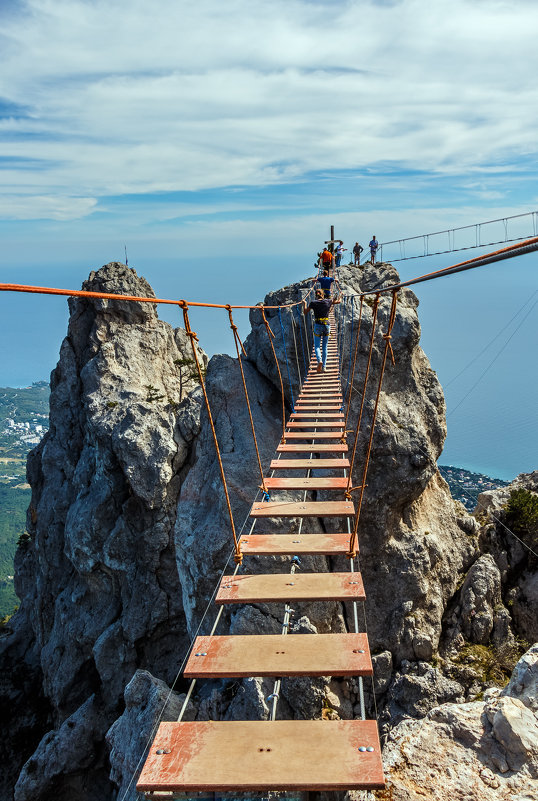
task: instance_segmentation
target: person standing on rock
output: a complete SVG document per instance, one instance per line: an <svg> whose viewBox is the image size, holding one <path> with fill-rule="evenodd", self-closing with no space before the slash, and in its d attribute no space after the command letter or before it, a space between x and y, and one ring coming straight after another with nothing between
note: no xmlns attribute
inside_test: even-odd
<svg viewBox="0 0 538 801"><path fill-rule="evenodd" d="M324 270L323 276L318 279L318 282L324 292L324 298L330 298L331 294L331 286L334 281L333 277L329 276L329 270Z"/></svg>
<svg viewBox="0 0 538 801"><path fill-rule="evenodd" d="M317 362L317 373L325 371L327 359L328 343L330 333L329 314L331 307L340 302L340 298L324 298L322 289L315 290L315 299L307 306L306 300L303 300L303 310L305 315L311 310L314 315L314 343Z"/></svg>
<svg viewBox="0 0 538 801"><path fill-rule="evenodd" d="M343 247L343 242L344 241L340 240L336 247L336 252L335 261L336 269L340 268L341 261L343 254L347 249Z"/></svg>
<svg viewBox="0 0 538 801"><path fill-rule="evenodd" d="M375 235L373 235L373 237L369 244L371 255L371 260L372 266L375 262L376 253L379 245Z"/></svg>
<svg viewBox="0 0 538 801"><path fill-rule="evenodd" d="M352 250L354 258L354 266L360 266L360 256L363 251L364 250L362 246L360 246L358 242L356 242Z"/></svg>

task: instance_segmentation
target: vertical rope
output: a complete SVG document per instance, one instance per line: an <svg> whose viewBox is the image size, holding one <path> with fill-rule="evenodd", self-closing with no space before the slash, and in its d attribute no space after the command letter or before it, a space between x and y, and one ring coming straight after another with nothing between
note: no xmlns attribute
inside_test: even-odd
<svg viewBox="0 0 538 801"><path fill-rule="evenodd" d="M302 313L304 333L306 342L306 349L308 356L308 361L310 361L310 344L308 336L308 332L306 320L306 316L303 312L303 315Z"/></svg>
<svg viewBox="0 0 538 801"><path fill-rule="evenodd" d="M308 369L308 364L306 359L305 350L303 339L303 330L300 323L300 317L304 318L303 309L302 305L300 306L294 306L294 314L300 315L299 319L297 323L301 345L302 357L303 357L304 371L305 380L306 380Z"/></svg>
<svg viewBox="0 0 538 801"><path fill-rule="evenodd" d="M351 397L356 365L361 327L363 307L363 298L361 295L360 302L359 318L354 351L352 372L351 373L351 379L348 372L348 384L346 389L347 395L347 405L344 426L344 438L347 426L350 407ZM377 304L380 296L376 296L376 300L374 304L377 315ZM352 340L350 337L350 366L351 364L351 358Z"/></svg>
<svg viewBox="0 0 538 801"><path fill-rule="evenodd" d="M349 382L351 366L352 343L353 341L354 315L354 295L351 298L351 327L349 347L349 358L348 371L346 383L346 388L344 392L343 397L345 398L348 392L349 386Z"/></svg>
<svg viewBox="0 0 538 801"><path fill-rule="evenodd" d="M342 349L345 326L345 316L348 296L343 296L343 303L339 306L338 313L338 347L339 369L340 378L341 377L342 371L342 355L343 347Z"/></svg>
<svg viewBox="0 0 538 801"><path fill-rule="evenodd" d="M234 544L234 560L237 565L242 563L242 555L238 539L236 533L232 510L218 440L204 378L201 368L195 343L198 339L197 335L191 329L188 311L188 302L184 301L179 301L179 305L183 312L185 330L190 339L193 354L199 378L205 401L209 420L212 432L223 486L226 500Z"/></svg>
<svg viewBox="0 0 538 801"><path fill-rule="evenodd" d="M298 377L298 390L299 392L303 381L300 370L300 366L299 361L297 345L295 331L295 320L293 312L293 309L288 309L288 311L291 316L291 324L294 343L295 354L297 367Z"/></svg>
<svg viewBox="0 0 538 801"><path fill-rule="evenodd" d="M278 312L282 337L286 365L287 371L290 390L292 411L294 409L294 400L292 383L287 354L283 324L282 322L281 307L279 307Z"/></svg>
<svg viewBox="0 0 538 801"><path fill-rule="evenodd" d="M231 306L229 304L227 307L230 321L230 326L233 332L237 355L238 362L240 369L246 403L248 411L253 439L260 473L261 481L260 489L263 491L265 500L269 500L269 494L267 489L258 446L254 423L248 394L242 361L241 352L246 356L243 345L239 336L238 331L233 319Z"/></svg>
<svg viewBox="0 0 538 801"><path fill-rule="evenodd" d="M262 305L260 308L266 329L273 354L281 388L282 410L282 425L283 431L281 443L286 444L286 435L285 398L282 377L278 361L272 340L276 336L271 329L265 315L265 311Z"/></svg>
<svg viewBox="0 0 538 801"><path fill-rule="evenodd" d="M395 365L394 355L391 343L391 334L395 319L396 314L397 296L397 289L392 292L392 301L387 331L383 336L385 340L385 345L382 360L375 404L371 423L370 434L366 455L361 484L358 505L354 523L354 528L350 540L350 545L348 555L350 557L355 555L356 544L358 527L371 452L376 420L387 357L390 351L391 361Z"/></svg>
<svg viewBox="0 0 538 801"><path fill-rule="evenodd" d="M360 433L366 396L366 392L372 358L376 324L380 295L375 295L374 306L372 312L372 328L369 345L369 351L362 391L361 402L358 420L356 428L355 436L347 484L345 495L348 500L351 498L350 491L356 488L351 488L352 474Z"/></svg>

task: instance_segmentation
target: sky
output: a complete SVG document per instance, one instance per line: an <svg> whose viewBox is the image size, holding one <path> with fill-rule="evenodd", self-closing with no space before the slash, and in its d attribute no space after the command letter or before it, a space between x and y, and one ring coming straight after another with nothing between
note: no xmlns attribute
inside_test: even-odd
<svg viewBox="0 0 538 801"><path fill-rule="evenodd" d="M332 225L349 248L358 239L364 246L375 232L380 243L538 210L538 54L538 5L532 0L348 0L242 0L218 1L142 0L0 0L0 282L78 288L91 271L108 262L126 260L149 280L159 297L255 304L268 291L312 274L314 257ZM506 478L537 468L536 375L538 256L529 256L425 285L418 290L423 347L446 389L449 433L442 461ZM47 377L54 366L67 321L67 300L0 293L1 385L24 385ZM218 316L200 312L194 322L208 352L228 350ZM394 263L406 278L461 260L481 251L466 252ZM532 236L538 224L537 215L507 222L507 236ZM497 240L503 224L482 228L483 242ZM384 251L387 259L402 256L398 246Z"/></svg>

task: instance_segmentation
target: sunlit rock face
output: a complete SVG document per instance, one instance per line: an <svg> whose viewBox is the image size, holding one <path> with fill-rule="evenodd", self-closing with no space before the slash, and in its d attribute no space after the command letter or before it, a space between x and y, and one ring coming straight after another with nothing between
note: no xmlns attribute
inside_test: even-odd
<svg viewBox="0 0 538 801"><path fill-rule="evenodd" d="M3 745L11 770L6 786L17 800L112 801L118 788L128 801L135 801L133 776L155 722L164 714L174 718L184 698L169 691L200 623L207 634L217 612L208 604L222 571L233 572L232 536L208 414L193 370L191 344L184 330L160 321L153 303L71 299L69 329L51 382L51 429L29 458L28 474L33 493L27 522L32 541L17 553L16 584L22 605L1 642L3 664L20 682L6 681L3 691L12 711L10 735L21 747ZM446 435L443 391L419 344L418 300L408 289L399 293L389 355L382 387L359 527L360 564L367 595L365 612L376 677L366 688L366 707L373 716L375 694L384 735L408 715L421 720L440 704L460 702L483 690L490 680L457 661L468 645L485 649L517 633L503 594L507 572L500 553L487 551L479 524L454 502L435 465ZM351 485L361 484L390 311L390 297L381 297L375 322L372 301L360 303L357 293L398 281L391 264L340 269L340 282L345 299L337 308L344 388L348 390L359 318L358 358L351 388L348 429L356 428L364 392L363 419ZM209 361L199 349L237 531L241 533L261 481L237 358L218 354ZM264 475L283 432L280 381L261 311L252 309L243 365ZM324 678L284 680L277 715L289 718L360 717L360 683ZM187 709L187 719L267 718L273 681L254 677L244 681L200 682ZM309 320L294 311L266 311L283 382L288 413L298 391L312 343ZM340 603L297 603L289 631L311 635L353 629L352 611ZM280 633L284 609L278 605L256 604L225 611L218 633ZM83 289L154 298L150 285L124 265L112 263L91 274ZM288 572L289 557L247 557L242 572ZM268 306L297 302L309 291L307 281L271 293L264 301ZM300 570L348 570L346 559L305 557ZM310 520L304 532L345 531L345 521ZM282 531L298 526L298 519L263 524ZM364 386L371 331L374 335L369 382ZM272 499L298 500L297 492L272 493ZM310 499L330 499L328 492L319 492Z"/></svg>

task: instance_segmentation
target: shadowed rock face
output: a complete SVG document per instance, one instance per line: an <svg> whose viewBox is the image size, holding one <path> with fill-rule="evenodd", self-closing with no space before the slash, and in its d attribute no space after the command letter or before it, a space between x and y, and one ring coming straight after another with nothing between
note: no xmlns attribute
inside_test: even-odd
<svg viewBox="0 0 538 801"><path fill-rule="evenodd" d="M222 570L233 571L231 530L210 428L201 392L191 375L189 341L184 332L158 320L154 304L71 299L69 330L51 381L51 429L29 458L28 473L33 492L28 521L31 543L17 554L16 587L23 603L1 644L2 664L21 679L2 688L20 728L10 735L28 732L25 748L6 752L17 801L112 800L116 786L134 800L131 778L152 728L165 707L173 718L182 699L168 691L199 624L207 634L215 617L214 605L204 614ZM478 524L456 506L435 467L446 433L442 390L419 344L418 299L408 290L401 292L391 340L395 358L385 373L359 531L360 561L367 594L366 615L376 671L375 693L388 729L405 715L423 717L435 704L464 698L466 679L430 664L443 636L456 651L460 637L483 643L511 626L498 608L503 577L492 558L480 557ZM207 385L238 534L261 482L237 360L220 354L208 362ZM260 311L253 309L243 364L265 475L281 435L280 383ZM272 682L256 680L200 683L187 716L198 719L267 717ZM342 718L360 715L358 683L325 679L286 679L279 703L279 716L301 718L320 715L322 706ZM297 392L311 344L308 321L292 312L267 312L289 404ZM347 301L338 308L343 364L354 345L360 302L350 297L360 291L398 280L391 265L379 264L360 271L343 267L340 281ZM353 481L360 484L391 300L382 298ZM283 608L262 604L235 608L224 615L219 632L280 632ZM297 604L291 630L306 633L347 630L352 625L342 604ZM84 289L153 297L151 286L124 265L113 263L92 274ZM364 302L348 429L356 427L373 320L371 304ZM290 558L248 557L242 571L288 572ZM273 305L298 301L310 286L305 281L266 296L265 303ZM303 558L302 570L347 570L345 559ZM324 520L305 523L304 533L324 531ZM297 493L272 494L272 499L297 499ZM300 522L292 519L279 527L286 530Z"/></svg>
<svg viewBox="0 0 538 801"><path fill-rule="evenodd" d="M14 794L17 799L44 797L106 797L112 793L104 735L123 708L123 691L137 667L149 668L168 682L175 676L177 650L186 647L187 635L172 535L181 480L199 424L200 401L192 379L182 380L175 362L189 356L185 334L158 320L154 304L71 299L69 329L61 348L59 364L51 376L50 430L28 460L28 478L33 490L27 525L32 542L18 554L16 587L21 600L21 611L11 622L18 638L22 636L38 656L31 666L40 672L43 692L49 704L51 728L21 775ZM153 297L152 288L132 270L114 262L91 274L83 289ZM94 774L95 790L87 778ZM14 702L23 700L9 691Z"/></svg>

